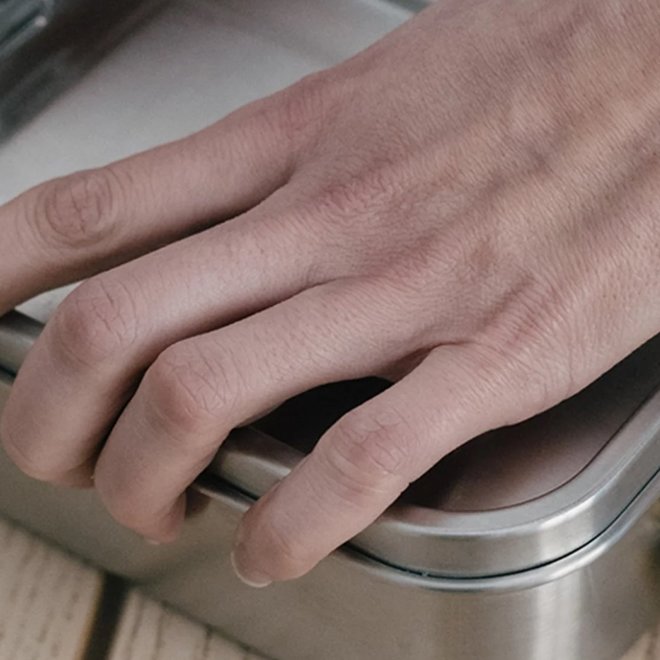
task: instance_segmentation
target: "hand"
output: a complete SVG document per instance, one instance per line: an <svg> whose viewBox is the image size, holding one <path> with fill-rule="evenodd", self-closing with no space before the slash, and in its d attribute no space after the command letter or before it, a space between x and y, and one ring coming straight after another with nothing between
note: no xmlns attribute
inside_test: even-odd
<svg viewBox="0 0 660 660"><path fill-rule="evenodd" d="M332 550L368 525L414 480L455 447L492 428L518 422L575 393L660 330L660 4L650 0L449 0L430 8L357 57L243 109L197 135L115 164L46 183L1 208L0 312L51 286L89 277L58 309L21 370L2 419L1 432L8 455L29 475L59 484L94 485L114 518L148 538L174 540L186 514L186 488L205 467L231 429L296 394L323 383L372 375L388 377L396 384L338 421L308 458L246 514L239 530L234 560L241 575L256 585L303 575Z"/></svg>

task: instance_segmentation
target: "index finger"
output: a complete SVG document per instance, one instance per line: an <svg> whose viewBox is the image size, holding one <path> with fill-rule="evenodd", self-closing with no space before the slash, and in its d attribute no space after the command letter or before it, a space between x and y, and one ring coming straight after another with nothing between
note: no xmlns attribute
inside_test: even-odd
<svg viewBox="0 0 660 660"><path fill-rule="evenodd" d="M0 314L40 292L85 278L232 216L261 202L287 180L293 155L284 124L273 120L273 115L281 112L277 98L258 102L240 110L214 125L191 136L100 168L77 173L39 185L0 208Z"/></svg>

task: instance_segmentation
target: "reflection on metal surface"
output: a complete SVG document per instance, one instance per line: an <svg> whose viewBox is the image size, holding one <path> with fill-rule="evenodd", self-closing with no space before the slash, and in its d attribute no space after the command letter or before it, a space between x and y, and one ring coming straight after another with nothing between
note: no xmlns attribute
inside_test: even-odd
<svg viewBox="0 0 660 660"><path fill-rule="evenodd" d="M38 35L48 25L52 11L52 2L48 0L1 0L0 5L0 58L4 58L9 56L23 45Z"/></svg>

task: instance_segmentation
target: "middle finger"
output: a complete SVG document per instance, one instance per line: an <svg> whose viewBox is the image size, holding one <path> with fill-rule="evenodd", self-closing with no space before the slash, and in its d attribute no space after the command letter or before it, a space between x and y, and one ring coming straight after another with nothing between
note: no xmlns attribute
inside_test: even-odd
<svg viewBox="0 0 660 660"><path fill-rule="evenodd" d="M185 490L207 465L231 429L290 397L318 385L379 372L386 363L406 352L406 339L392 323L367 333L375 312L383 314L380 296L373 283L343 280L315 287L225 328L178 343L163 353L147 372L137 392L120 417L100 455L95 472L95 484L104 503L118 521L148 538L169 542L176 537L186 509Z"/></svg>

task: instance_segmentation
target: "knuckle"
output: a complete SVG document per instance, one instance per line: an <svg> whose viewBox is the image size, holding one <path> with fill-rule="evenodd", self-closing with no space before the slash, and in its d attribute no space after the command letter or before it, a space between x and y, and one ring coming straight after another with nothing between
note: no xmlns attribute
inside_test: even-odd
<svg viewBox="0 0 660 660"><path fill-rule="evenodd" d="M385 215L395 206L394 200L397 193L396 186L385 169L377 168L366 172L335 181L322 187L317 196L317 206L322 215L330 217L335 221L347 218L351 223L366 216L373 216L378 218L379 225L384 222ZM365 168L359 168L361 172Z"/></svg>
<svg viewBox="0 0 660 660"><path fill-rule="evenodd" d="M328 74L321 73L308 76L267 100L264 106L267 121L293 145L299 145L307 140L327 116L332 96L330 89Z"/></svg>
<svg viewBox="0 0 660 660"><path fill-rule="evenodd" d="M488 339L471 342L469 351L470 355L465 364L462 375L469 373L471 377L469 381L465 377L465 384L462 390L463 403L461 414L466 415L485 402L499 401L497 426L509 426L524 420L550 407L558 401L551 385L552 377L541 362L527 357L518 352L509 352Z"/></svg>
<svg viewBox="0 0 660 660"><path fill-rule="evenodd" d="M151 402L160 418L168 426L192 436L210 426L217 426L219 420L230 417L236 401L238 377L236 368L229 359L214 356L212 360L191 344L182 342L165 350L147 373L146 381Z"/></svg>
<svg viewBox="0 0 660 660"><path fill-rule="evenodd" d="M318 196L317 202L322 212L332 217L351 217L357 214L364 207L365 199L365 195L361 187L361 183L356 180L335 182L324 187Z"/></svg>
<svg viewBox="0 0 660 660"><path fill-rule="evenodd" d="M135 342L138 334L138 322L133 297L127 287L122 283L107 277L100 276L88 280L73 291L56 312L52 320L54 349L65 355L65 359L89 367L95 367L122 354Z"/></svg>
<svg viewBox="0 0 660 660"><path fill-rule="evenodd" d="M42 189L37 211L34 216L35 228L40 238L50 247L77 249L93 246L109 238L116 226L118 203L121 196L121 187L118 177L107 168L77 173L49 183Z"/></svg>
<svg viewBox="0 0 660 660"><path fill-rule="evenodd" d="M580 332L572 326L564 302L564 297L552 286L536 282L527 285L509 297L499 310L474 337L471 343L480 372L491 375L480 379L506 391L516 394L517 403L516 422L548 408L578 391L577 378L584 369Z"/></svg>
<svg viewBox="0 0 660 660"><path fill-rule="evenodd" d="M327 441L320 445L327 473L343 498L353 502L358 502L362 499L384 494L395 487L401 492L407 485L411 451L410 434L406 423L399 417L390 413L381 417L364 419L354 413L349 413L337 423L334 429L327 436Z"/></svg>

